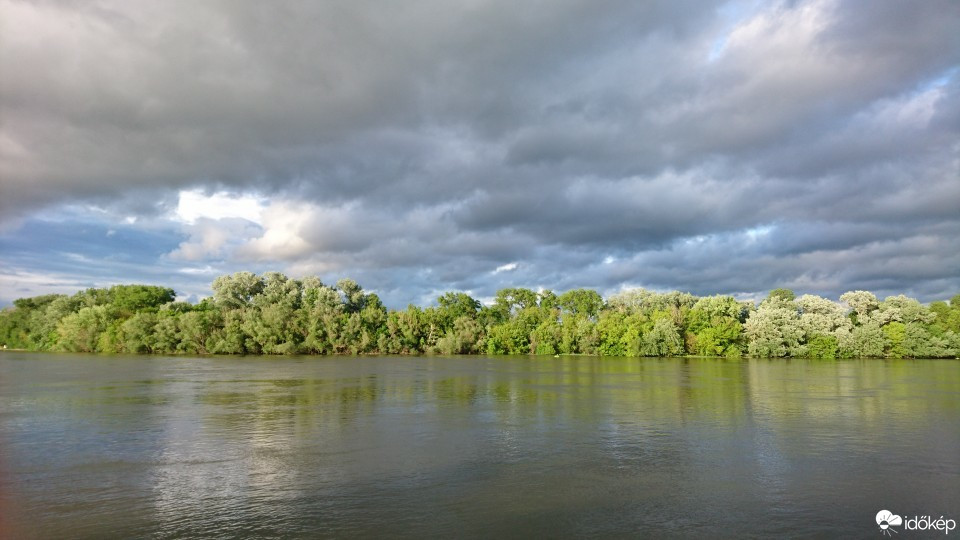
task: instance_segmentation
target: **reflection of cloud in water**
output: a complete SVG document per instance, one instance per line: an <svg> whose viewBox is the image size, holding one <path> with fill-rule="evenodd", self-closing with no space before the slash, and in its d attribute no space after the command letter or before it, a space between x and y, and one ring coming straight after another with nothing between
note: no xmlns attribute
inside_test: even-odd
<svg viewBox="0 0 960 540"><path fill-rule="evenodd" d="M64 360L62 370L41 369L61 362L54 356L45 363L24 363L14 376L48 380L28 385L13 377L0 397L10 421L0 422L5 441L16 441L7 468L45 481L17 484L19 500L47 502L31 506L43 519L43 536L64 536L65 531L96 532L99 522L144 537L162 529L168 536L306 534L322 530L335 536L370 536L396 526L430 535L470 534L490 536L535 526L539 532L569 531L620 536L627 531L681 531L694 536L719 525L738 530L731 518L761 511L787 530L831 522L841 507L829 501L823 486L840 493L846 485L845 508L875 507L874 493L888 493L890 504L933 496L955 501L958 433L940 420L958 415L956 363L938 362L562 358L269 358L170 358L104 359L84 356L82 369ZM77 518L48 500L75 498L100 512L77 529ZM67 448L50 443L63 435L86 444ZM107 518L118 507L126 510L123 518ZM908 455L912 476L901 474ZM20 448L37 448L31 460ZM891 475L876 475L877 465Z"/></svg>

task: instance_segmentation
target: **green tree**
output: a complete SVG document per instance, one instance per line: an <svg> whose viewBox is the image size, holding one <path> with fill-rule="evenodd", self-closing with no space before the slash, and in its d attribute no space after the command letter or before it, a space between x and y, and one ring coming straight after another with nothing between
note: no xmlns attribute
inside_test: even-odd
<svg viewBox="0 0 960 540"><path fill-rule="evenodd" d="M477 321L468 316L461 316L455 320L452 328L437 342L437 349L444 354L468 354L480 352L484 349L483 334L483 330Z"/></svg>
<svg viewBox="0 0 960 540"><path fill-rule="evenodd" d="M30 313L18 307L6 308L0 311L0 344L7 347L24 349L29 348L32 344L32 339L30 324L29 326Z"/></svg>
<svg viewBox="0 0 960 540"><path fill-rule="evenodd" d="M906 334L906 326L901 322L895 321L881 327L886 341L886 356L896 358L901 358L905 356L910 356L910 354L906 349L904 342Z"/></svg>
<svg viewBox="0 0 960 540"><path fill-rule="evenodd" d="M803 334L803 344L797 347L792 353L796 356L807 356L815 358L835 358L838 353L839 336L849 334L852 329L852 323L846 315L846 309L836 302L813 295L804 295L796 299L795 303L800 311L800 324Z"/></svg>
<svg viewBox="0 0 960 540"><path fill-rule="evenodd" d="M597 354L600 340L596 323L585 314L576 314L566 313L561 316L561 340L559 346L559 352L566 354Z"/></svg>
<svg viewBox="0 0 960 540"><path fill-rule="evenodd" d="M558 299L559 305L565 313L577 315L583 315L595 320L604 304L603 298L596 291L588 289L574 289L561 294Z"/></svg>
<svg viewBox="0 0 960 540"><path fill-rule="evenodd" d="M73 313L65 317L58 326L57 331L59 335L58 348L65 351L74 352L96 352L101 333L105 332L112 321L113 317L112 309L105 305L96 305L89 307L83 307L77 313Z"/></svg>
<svg viewBox="0 0 960 540"><path fill-rule="evenodd" d="M811 358L832 359L836 359L838 352L838 338L832 335L814 335L807 340L808 354Z"/></svg>
<svg viewBox="0 0 960 540"><path fill-rule="evenodd" d="M153 353L155 348L155 327L157 323L157 314L148 312L137 313L122 323L122 329L125 341L125 351L133 353Z"/></svg>
<svg viewBox="0 0 960 540"><path fill-rule="evenodd" d="M211 354L244 354L248 352L246 345L248 337L243 330L244 315L241 310L227 310L222 313L223 321L222 326L213 329L210 336L206 341L206 347Z"/></svg>
<svg viewBox="0 0 960 540"><path fill-rule="evenodd" d="M250 272L238 272L231 275L217 277L212 284L215 302L222 307L229 309L238 309L248 306L254 297L264 289L264 279Z"/></svg>
<svg viewBox="0 0 960 540"><path fill-rule="evenodd" d="M748 351L751 356L758 357L782 357L787 355L798 347L803 336L798 310L794 302L786 300L781 295L772 295L764 300L755 312L751 313L744 326L745 332L748 338Z"/></svg>
<svg viewBox="0 0 960 540"><path fill-rule="evenodd" d="M556 320L549 318L540 323L530 334L530 349L533 354L542 355L552 355L557 354L562 337L562 331L560 326Z"/></svg>
<svg viewBox="0 0 960 540"><path fill-rule="evenodd" d="M867 291L849 291L840 296L840 301L846 303L853 311L858 321L866 319L875 311L879 308L879 303L875 295Z"/></svg>
<svg viewBox="0 0 960 540"><path fill-rule="evenodd" d="M154 347L156 352L171 354L176 353L179 347L181 338L179 317L181 312L171 309L160 309L158 313L156 325L154 327Z"/></svg>
<svg viewBox="0 0 960 540"><path fill-rule="evenodd" d="M778 299L784 302L790 302L796 300L796 295L792 290L784 288L777 288L770 291L767 298L768 300L773 299Z"/></svg>
<svg viewBox="0 0 960 540"><path fill-rule="evenodd" d="M337 281L336 286L337 290L342 294L344 309L346 313L353 313L361 311L365 305L366 296L361 287L355 280L344 278Z"/></svg>
<svg viewBox="0 0 960 540"><path fill-rule="evenodd" d="M506 288L498 291L494 300L494 307L500 313L503 320L524 310L538 307L538 294L530 289L520 288Z"/></svg>
<svg viewBox="0 0 960 540"><path fill-rule="evenodd" d="M139 311L151 308L155 309L174 300L175 294L173 289L161 287L144 285L117 285L110 288L108 292L111 304L122 314L130 315Z"/></svg>
<svg viewBox="0 0 960 540"><path fill-rule="evenodd" d="M201 310L186 312L180 316L180 341L177 351L189 354L205 354L209 353L207 344L213 335L218 323L221 319L219 312L211 310Z"/></svg>
<svg viewBox="0 0 960 540"><path fill-rule="evenodd" d="M865 322L854 327L849 333L838 333L839 347L839 352L842 357L864 357L883 357L886 344L886 338L879 323L868 318Z"/></svg>
<svg viewBox="0 0 960 540"><path fill-rule="evenodd" d="M458 292L447 292L437 299L438 306L436 319L440 328L444 331L451 329L455 321L461 317L476 318L482 304L477 300L464 293Z"/></svg>
<svg viewBox="0 0 960 540"><path fill-rule="evenodd" d="M683 354L683 345L678 328L672 320L666 317L661 317L656 319L651 329L643 335L643 339L640 352L645 356L675 356Z"/></svg>

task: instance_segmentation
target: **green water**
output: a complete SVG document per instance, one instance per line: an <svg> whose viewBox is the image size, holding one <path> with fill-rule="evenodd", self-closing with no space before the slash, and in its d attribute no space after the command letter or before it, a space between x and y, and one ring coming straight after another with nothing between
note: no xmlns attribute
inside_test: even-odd
<svg viewBox="0 0 960 540"><path fill-rule="evenodd" d="M28 354L0 353L0 538L468 537L882 537L874 519L877 511L960 519L960 361L858 360L850 361L432 357L327 357L187 358ZM898 539L926 537L920 532L900 531Z"/></svg>

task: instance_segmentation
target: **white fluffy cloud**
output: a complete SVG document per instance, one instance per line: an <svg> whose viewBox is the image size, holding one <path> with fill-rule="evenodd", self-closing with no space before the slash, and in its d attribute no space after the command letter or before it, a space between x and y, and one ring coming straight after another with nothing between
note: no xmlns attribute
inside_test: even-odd
<svg viewBox="0 0 960 540"><path fill-rule="evenodd" d="M179 194L177 206L175 210L175 218L190 224L194 223L200 218L215 220L227 218L239 218L258 224L262 222L261 216L264 210L265 200L249 195L235 195L223 192L207 194L200 190L181 190Z"/></svg>

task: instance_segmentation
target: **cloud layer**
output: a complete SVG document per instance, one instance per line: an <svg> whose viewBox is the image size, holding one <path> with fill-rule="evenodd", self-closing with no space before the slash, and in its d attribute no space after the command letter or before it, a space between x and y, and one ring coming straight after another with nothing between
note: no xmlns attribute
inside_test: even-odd
<svg viewBox="0 0 960 540"><path fill-rule="evenodd" d="M335 2L111 2L71 3L0 0L0 220L0 302L39 290L38 275L53 284L122 282L166 276L186 295L204 295L210 272L271 267L295 274L350 275L394 305L428 301L439 291L458 288L482 297L505 285L561 289L584 286L608 291L630 285L749 296L779 286L834 296L857 287L934 299L960 293L960 6L955 2L691 2L561 1L517 3L495 0L450 3L431 0L375 5ZM64 254L96 259L101 251L132 259L127 266L91 264ZM138 239L124 248L113 239L123 235ZM80 223L97 233L79 238Z"/></svg>

